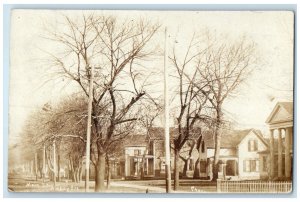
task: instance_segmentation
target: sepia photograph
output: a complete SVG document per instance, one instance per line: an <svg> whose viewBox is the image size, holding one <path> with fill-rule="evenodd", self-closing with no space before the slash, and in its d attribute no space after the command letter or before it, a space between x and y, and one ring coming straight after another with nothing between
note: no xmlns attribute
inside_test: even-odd
<svg viewBox="0 0 300 202"><path fill-rule="evenodd" d="M162 193L217 194L221 193L280 194L291 194L293 190L294 163L293 159L294 147L294 11L216 11L118 10L78 10L12 9L10 19L9 87L8 186L8 192L43 192L56 193L60 192L101 193Z"/></svg>

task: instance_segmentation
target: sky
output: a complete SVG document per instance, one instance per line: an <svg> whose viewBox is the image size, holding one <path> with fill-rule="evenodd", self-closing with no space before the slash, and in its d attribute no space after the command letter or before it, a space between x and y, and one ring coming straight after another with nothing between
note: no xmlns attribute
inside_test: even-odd
<svg viewBox="0 0 300 202"><path fill-rule="evenodd" d="M293 12L274 12L270 11L264 12L232 11L228 12L212 11L208 12L200 11L141 11L94 11L94 13L114 15L118 18L129 18L136 19L142 16L154 22L158 21L162 26L168 28L168 43L171 47L175 40L183 51L190 36L195 32L200 33L205 30L227 35L231 38L238 38L244 35L255 43L257 50L256 54L260 59L259 64L243 85L238 88L238 94L231 98L227 99L224 105L226 115L233 121L238 128L256 128L267 131L266 120L277 101L292 101L293 77ZM41 108L44 104L56 102L67 94L71 94L76 89L76 85L65 80L58 80L54 81L49 78L49 66L43 64L47 63L45 51L56 51L56 47L51 43L43 38L44 28L45 23L55 24L61 20L61 16L66 13L71 16L81 15L82 11L16 10L15 10L11 16L10 66L9 99L9 133L10 139L16 138L20 133L27 117L33 110ZM159 43L164 43L163 28L154 39ZM153 67L160 68L163 60L146 63ZM162 93L163 81L157 85Z"/></svg>

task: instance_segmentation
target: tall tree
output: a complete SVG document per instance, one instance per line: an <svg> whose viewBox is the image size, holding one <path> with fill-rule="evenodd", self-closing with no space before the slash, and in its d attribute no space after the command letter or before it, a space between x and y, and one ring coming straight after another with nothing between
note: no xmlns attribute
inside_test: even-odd
<svg viewBox="0 0 300 202"><path fill-rule="evenodd" d="M143 98L147 95L145 87L147 78L145 68L139 62L144 61L151 56L156 47L146 46L159 28L159 24L152 24L143 19L135 20L122 19L118 20L112 16L100 16L93 14L84 15L75 19L66 16L62 27L58 27L55 32L51 31L47 38L55 43L60 53L50 53L54 66L58 67L58 74L66 77L77 83L80 88L88 98L88 90L91 73L91 66L95 66L94 80L92 116L92 144L91 148L95 148L95 159L96 176L95 191L100 191L104 189L105 167L105 157L113 142L118 141L129 133L116 132L117 128L125 128L126 123L138 120L135 112L133 112L134 106Z"/></svg>
<svg viewBox="0 0 300 202"><path fill-rule="evenodd" d="M177 190L179 186L179 168L180 152L183 147L189 139L194 138L201 135L201 133L197 133L194 129L195 124L202 122L209 118L206 111L206 104L208 97L200 92L205 89L209 83L208 81L206 82L198 83L196 82L199 75L199 71L201 64L201 58L206 51L206 47L202 48L204 49L199 48L199 38L194 34L190 40L187 46L186 50L183 55L179 55L176 51L176 46L174 46L172 55L170 58L175 69L177 74L172 76L176 79L175 99L176 103L179 102L180 106L176 106L178 113L176 116L177 134L174 138L173 142L174 148L175 163L174 178L174 190ZM196 83L199 84L198 86L195 86Z"/></svg>
<svg viewBox="0 0 300 202"><path fill-rule="evenodd" d="M214 111L213 121L213 129L215 141L214 162L213 170L214 180L218 178L218 167L221 139L221 135L220 131L224 116L223 105L225 101L228 97L233 96L238 86L243 83L246 78L248 77L256 63L256 57L254 51L254 46L253 42L249 41L244 37L240 39L231 40L224 38L220 40L213 36L209 36L207 42L207 48L205 56L202 60L203 65L200 66L199 72L201 76L201 84L203 81L210 83L207 87L203 89L202 85L196 84L197 89L201 91L208 99Z"/></svg>

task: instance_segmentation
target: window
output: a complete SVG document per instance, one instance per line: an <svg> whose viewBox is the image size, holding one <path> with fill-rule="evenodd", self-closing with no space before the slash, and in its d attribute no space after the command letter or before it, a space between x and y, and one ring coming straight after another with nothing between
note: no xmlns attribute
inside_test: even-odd
<svg viewBox="0 0 300 202"><path fill-rule="evenodd" d="M244 160L244 172L259 172L259 160Z"/></svg>
<svg viewBox="0 0 300 202"><path fill-rule="evenodd" d="M253 161L257 162L254 164L256 164L255 169L256 172L259 172L259 160L258 159Z"/></svg>
<svg viewBox="0 0 300 202"><path fill-rule="evenodd" d="M149 150L149 154L152 155L154 154L154 144L153 139L151 142L150 140Z"/></svg>
<svg viewBox="0 0 300 202"><path fill-rule="evenodd" d="M134 150L134 155L136 156L141 155L141 150L137 149Z"/></svg>
<svg viewBox="0 0 300 202"><path fill-rule="evenodd" d="M263 156L262 166L264 166L262 168L264 172L267 172L267 168L268 170L267 165L268 167L267 162L267 156Z"/></svg>
<svg viewBox="0 0 300 202"><path fill-rule="evenodd" d="M257 140L249 140L248 143L248 151L257 151Z"/></svg>

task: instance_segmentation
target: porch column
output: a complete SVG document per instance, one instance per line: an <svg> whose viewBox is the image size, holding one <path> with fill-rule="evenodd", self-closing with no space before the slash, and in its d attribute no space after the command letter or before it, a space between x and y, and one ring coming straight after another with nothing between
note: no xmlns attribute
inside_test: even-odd
<svg viewBox="0 0 300 202"><path fill-rule="evenodd" d="M145 157L146 163L146 172L148 176L149 172L148 174L149 170L148 172L149 169L148 166L149 168L148 160L150 159L146 158Z"/></svg>
<svg viewBox="0 0 300 202"><path fill-rule="evenodd" d="M289 179L291 176L291 159L290 155L291 141L291 128L286 128L285 131L285 177Z"/></svg>
<svg viewBox="0 0 300 202"><path fill-rule="evenodd" d="M282 129L278 129L278 178L281 179L283 175L282 172L283 171L282 168Z"/></svg>
<svg viewBox="0 0 300 202"><path fill-rule="evenodd" d="M272 180L274 177L274 129L270 129L270 179Z"/></svg>
<svg viewBox="0 0 300 202"><path fill-rule="evenodd" d="M234 176L235 176L239 175L237 173L237 162L238 161L234 160L233 167L234 172Z"/></svg>
<svg viewBox="0 0 300 202"><path fill-rule="evenodd" d="M139 159L137 158L136 166L136 170L134 171L136 171L135 175L138 176L139 174L140 167L138 166L140 166L139 163Z"/></svg>
<svg viewBox="0 0 300 202"><path fill-rule="evenodd" d="M129 173L128 167L128 163L130 164L130 162L128 162L128 157L127 153L126 155L125 153L125 177L129 175L128 173ZM125 152L126 152L126 151L125 150Z"/></svg>

